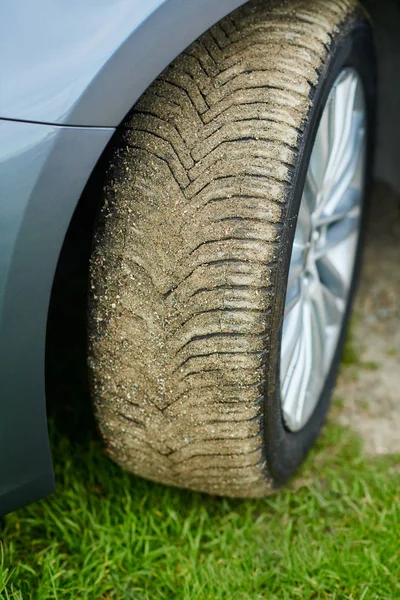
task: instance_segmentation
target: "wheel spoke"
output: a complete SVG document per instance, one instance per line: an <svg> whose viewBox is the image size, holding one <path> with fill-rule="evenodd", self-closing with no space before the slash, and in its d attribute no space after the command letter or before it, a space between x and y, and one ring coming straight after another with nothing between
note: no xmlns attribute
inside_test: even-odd
<svg viewBox="0 0 400 600"><path fill-rule="evenodd" d="M295 352L300 340L302 329L302 313L303 309L301 300L300 302L295 303L287 317L284 321L282 336L281 359L281 378L285 379L288 371L292 363Z"/></svg>
<svg viewBox="0 0 400 600"><path fill-rule="evenodd" d="M322 244L315 250L315 258L317 260L327 254L334 249L340 244L353 236L358 232L359 226L359 213L350 214L328 227L325 232Z"/></svg>
<svg viewBox="0 0 400 600"><path fill-rule="evenodd" d="M296 260L291 261L288 279L288 289L296 282L302 273L303 269L303 267L302 252L298 252L299 256L296 257Z"/></svg>
<svg viewBox="0 0 400 600"><path fill-rule="evenodd" d="M342 219L351 214L351 216L360 217L360 190L355 187L349 187L343 195L339 197L337 203L331 207L331 211L328 215L325 211L320 214L316 220L316 226L325 226L330 225Z"/></svg>
<svg viewBox="0 0 400 600"><path fill-rule="evenodd" d="M304 247L309 240L312 228L311 218L312 210L308 205L308 201L304 201L305 199L305 194L303 194L303 198L300 207L298 215L296 230L295 235L295 243ZM315 200L311 199L310 198L310 202L315 204Z"/></svg>
<svg viewBox="0 0 400 600"><path fill-rule="evenodd" d="M293 401L293 406L294 424L297 429L301 426L308 401L308 391L313 371L313 351L312 326L312 308L310 302L305 302L303 310L303 324L301 352L298 358L297 370L299 374L299 379L292 378L291 383L291 388Z"/></svg>
<svg viewBox="0 0 400 600"><path fill-rule="evenodd" d="M323 293L323 288L316 269L315 274L310 284L310 299L312 307L312 311L311 312L312 316L313 342L317 354L322 353L326 327L327 325L327 319L324 294ZM317 344L317 340L319 340Z"/></svg>
<svg viewBox="0 0 400 600"><path fill-rule="evenodd" d="M308 172L308 177L313 188L317 191L321 188L326 174L326 170L331 152L333 140L331 122L332 124L333 100L331 97L328 101L320 122L314 143L313 149L311 154Z"/></svg>
<svg viewBox="0 0 400 600"><path fill-rule="evenodd" d="M304 402L303 398L306 388L305 382L307 379L307 358L308 358L306 333L307 329L304 325L301 329L301 334L298 340L283 382L282 393L285 399L283 406L283 410L287 421L290 427L295 430L299 427L299 423L298 417L299 405L301 409Z"/></svg>
<svg viewBox="0 0 400 600"><path fill-rule="evenodd" d="M357 90L357 78L352 74L347 74L338 83L334 88L332 100L333 105L329 112L330 122L330 128L332 139L332 147L324 179L324 185L329 187L332 180L336 179L338 172L338 167L345 151L348 146L352 131L354 102Z"/></svg>
<svg viewBox="0 0 400 600"><path fill-rule="evenodd" d="M286 294L285 305L285 316L295 307L297 303L301 301L301 280L299 276L288 286Z"/></svg>
<svg viewBox="0 0 400 600"><path fill-rule="evenodd" d="M313 298L310 313L310 344L311 348L310 357L310 374L307 388L306 401L302 408L301 419L308 419L315 405L315 398L318 398L322 388L322 382L325 375L323 366L324 356L324 348L326 340L326 315L324 299L320 282L315 284L318 288L318 292Z"/></svg>
<svg viewBox="0 0 400 600"><path fill-rule="evenodd" d="M312 170L308 170L306 177L301 205L304 204L310 215L314 212L318 202L319 196L318 186L311 171Z"/></svg>
<svg viewBox="0 0 400 600"><path fill-rule="evenodd" d="M332 169L330 182L326 184L319 212L320 215L328 215L332 214L353 182L358 169L362 168L364 143L364 134L363 119L362 115L356 115L353 119L350 135L346 146Z"/></svg>

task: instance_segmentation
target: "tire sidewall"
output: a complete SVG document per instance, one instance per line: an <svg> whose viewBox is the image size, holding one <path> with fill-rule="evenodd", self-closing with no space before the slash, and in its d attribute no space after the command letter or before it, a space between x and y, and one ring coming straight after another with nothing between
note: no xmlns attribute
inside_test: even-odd
<svg viewBox="0 0 400 600"><path fill-rule="evenodd" d="M264 414L265 448L268 473L278 485L288 479L301 463L318 436L325 419L340 362L360 266L368 194L370 187L370 179L374 141L375 104L376 88L375 57L371 29L363 14L358 10L353 12L345 22L340 25L332 40L325 62L321 69L318 83L311 95L312 104L303 131L300 135L298 155L286 205L286 214L279 252L269 360L266 377L266 388ZM364 87L367 118L367 144L361 226L351 286L340 335L329 372L315 410L306 425L297 432L291 432L285 425L282 413L280 391L280 363L281 341L284 307L291 254L299 209L310 157L321 116L330 92L339 73L346 67L354 67L361 78Z"/></svg>

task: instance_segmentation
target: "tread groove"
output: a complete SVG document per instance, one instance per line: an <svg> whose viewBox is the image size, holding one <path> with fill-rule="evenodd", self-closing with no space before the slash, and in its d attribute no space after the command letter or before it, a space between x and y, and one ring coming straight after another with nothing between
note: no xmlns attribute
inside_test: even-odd
<svg viewBox="0 0 400 600"><path fill-rule="evenodd" d="M110 165L91 261L91 279L89 349L97 418L111 456L125 468L156 481L220 495L257 497L266 495L274 485L268 474L263 440L264 430L265 371L270 360L270 345L282 233L290 191L314 88L337 27L355 7L353 0L251 0L206 32L169 65L138 101L122 126L123 136Z"/></svg>

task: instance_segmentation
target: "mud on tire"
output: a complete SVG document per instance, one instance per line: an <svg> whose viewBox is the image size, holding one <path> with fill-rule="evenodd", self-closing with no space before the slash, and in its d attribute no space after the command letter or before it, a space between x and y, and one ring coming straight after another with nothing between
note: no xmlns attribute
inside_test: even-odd
<svg viewBox="0 0 400 600"><path fill-rule="evenodd" d="M284 481L302 461L322 425L327 403L324 399L308 429L295 434L285 431L276 395L279 342L287 267L284 257L288 242L288 217L294 211L311 131L309 123L319 89L329 76L330 65L353 31L362 30L365 39L370 38L369 28L354 2L345 0L294 0L247 3L208 31L177 58L146 91L121 126L109 170L95 235L91 266L91 292L89 316L90 362L96 415L110 455L120 465L138 475L167 484L228 496L264 496L276 482Z"/></svg>

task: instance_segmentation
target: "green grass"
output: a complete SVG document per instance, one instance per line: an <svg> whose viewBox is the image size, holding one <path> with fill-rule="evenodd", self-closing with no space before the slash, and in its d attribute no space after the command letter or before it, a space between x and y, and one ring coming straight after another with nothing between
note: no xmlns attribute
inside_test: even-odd
<svg viewBox="0 0 400 600"><path fill-rule="evenodd" d="M362 348L356 343L354 333L354 327L356 322L359 317L355 312L351 319L343 351L341 363L341 372L346 371L347 376L357 380L361 375L363 370L370 371L375 371L379 369L379 364L374 361L368 361L362 360L360 356Z"/></svg>
<svg viewBox="0 0 400 600"><path fill-rule="evenodd" d="M361 362L358 349L355 344L353 331L354 325L354 315L350 322L344 347L342 356L342 360L341 364L342 368L350 367L354 366L359 367Z"/></svg>
<svg viewBox="0 0 400 600"><path fill-rule="evenodd" d="M7 516L3 526L0 577L0 598L45 600L56 599L206 599L253 600L269 598L290 599L392 599L400 597L400 457L370 460L363 458L358 440L346 430L331 424L291 488L287 488L266 499L255 501L227 500L160 486L124 473L103 455L93 432L79 437L68 435L53 423L52 432L58 491L46 499Z"/></svg>
<svg viewBox="0 0 400 600"><path fill-rule="evenodd" d="M317 446L292 485L263 500L249 501L221 499L161 486L124 473L103 455L87 400L87 374L78 370L85 362L85 348L71 328L72 345L56 343L49 357L54 362L48 388L51 418L50 427L58 491L46 499L8 515L0 531L0 600L109 600L251 600L280 599L393 600L400 597L400 457L365 459L358 439L347 430L330 422ZM361 368L350 338L347 345L348 369ZM63 341L70 332L67 320L58 320L65 325Z"/></svg>

